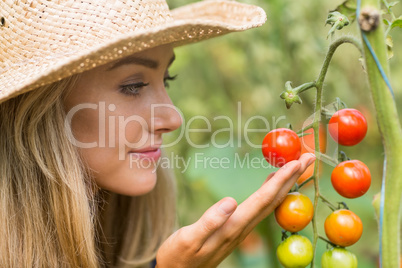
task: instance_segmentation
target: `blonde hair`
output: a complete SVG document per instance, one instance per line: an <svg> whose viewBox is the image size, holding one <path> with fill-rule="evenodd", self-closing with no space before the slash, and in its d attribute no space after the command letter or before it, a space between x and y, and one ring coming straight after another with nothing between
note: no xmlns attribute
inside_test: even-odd
<svg viewBox="0 0 402 268"><path fill-rule="evenodd" d="M66 114L63 103L66 94L74 85L79 76L74 76L21 95L0 104L0 238L0 267L141 267L149 263L155 256L159 246L173 230L175 221L175 190L174 180L164 171L158 171L158 182L153 191L144 196L132 197L101 191L95 186L92 178L80 156L79 150L69 141L64 124Z"/></svg>

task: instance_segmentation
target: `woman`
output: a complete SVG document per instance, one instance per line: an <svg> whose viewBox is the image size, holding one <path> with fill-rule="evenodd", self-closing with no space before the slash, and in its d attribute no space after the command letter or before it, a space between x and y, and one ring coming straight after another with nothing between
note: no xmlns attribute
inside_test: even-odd
<svg viewBox="0 0 402 268"><path fill-rule="evenodd" d="M175 198L174 181L165 170L154 171L161 152L163 134L177 129L181 124L181 119L165 90L166 83L173 79L167 70L174 60L174 47L235 31L240 31L259 26L265 21L265 13L259 8L234 2L214 1L200 2L170 12L164 1L120 1L116 0L80 1L67 0L53 1L42 0L20 1L6 0L1 3L0 54L1 63L0 80L0 160L1 220L0 267L149 267L156 258L157 267L216 267L244 238L259 222L273 211L306 168L315 160L312 156L304 155L297 161L291 162L275 173L271 174L261 188L238 206L233 198L224 198L207 210L197 222L174 232L175 215L174 202Z"/></svg>

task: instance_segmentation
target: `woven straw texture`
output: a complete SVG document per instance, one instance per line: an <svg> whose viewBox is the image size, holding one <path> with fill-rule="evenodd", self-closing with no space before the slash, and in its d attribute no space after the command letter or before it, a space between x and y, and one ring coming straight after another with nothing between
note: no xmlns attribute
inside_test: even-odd
<svg viewBox="0 0 402 268"><path fill-rule="evenodd" d="M241 31L262 25L266 19L265 13L261 8L232 1L203 1L170 11L166 2L159 0L27 0L1 0L0 7L0 102L41 86L110 62L140 51L160 45L171 43L176 46L199 41L234 31Z"/></svg>

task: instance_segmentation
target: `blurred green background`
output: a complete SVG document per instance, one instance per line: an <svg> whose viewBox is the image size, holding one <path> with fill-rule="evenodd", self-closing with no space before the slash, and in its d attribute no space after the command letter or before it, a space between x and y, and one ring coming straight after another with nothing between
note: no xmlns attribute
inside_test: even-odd
<svg viewBox="0 0 402 268"><path fill-rule="evenodd" d="M328 13L343 1L244 0L244 2L261 6L267 12L268 20L262 27L241 33L236 33L176 49L176 60L170 71L171 75L178 74L178 79L172 83L168 92L176 105L183 114L184 122L182 129L168 135L167 140L176 144L166 149L166 155L171 159L178 182L178 219L181 226L195 222L207 208L225 196L232 196L240 203L258 188L269 174L276 170L263 161L259 146L266 133L273 128L284 127L290 122L296 131L313 112L314 90L308 91L302 94L303 105L296 104L288 111L279 96L288 80L295 86L316 80L330 41L326 39L330 26L325 24ZM324 89L324 105L330 105L338 95L349 107L361 110L368 120L369 128L366 138L358 145L349 148L341 147L351 159L359 159L369 166L372 176L372 186L364 196L353 200L347 200L336 193L330 184L331 165L323 164L320 184L321 192L333 202L344 201L363 220L364 228L362 239L348 249L357 255L360 267L378 267L378 239L377 224L371 202L374 194L379 192L382 173L383 149L375 118L375 113L367 82L358 51L351 44L344 44L337 51L329 68ZM274 254L281 237L281 230L272 215L261 223L239 248L222 263L220 267L243 268L280 267ZM391 78L400 119L402 114L402 59L402 29L396 28L390 32L394 41L394 57L390 60ZM323 223L330 210L321 202L318 208L319 233L324 236ZM336 32L335 36L350 34L359 37L356 21L347 27ZM316 263L319 268L321 257L327 245L320 240L317 248ZM191 2L187 0L169 0L169 5L173 8ZM328 155L334 154L336 146L328 135ZM300 233L312 238L312 229L310 225ZM393 9L397 16L402 15L402 2ZM312 187L306 186L300 191L312 197ZM185 133L185 129L204 129L204 132ZM186 166L182 160L189 161Z"/></svg>

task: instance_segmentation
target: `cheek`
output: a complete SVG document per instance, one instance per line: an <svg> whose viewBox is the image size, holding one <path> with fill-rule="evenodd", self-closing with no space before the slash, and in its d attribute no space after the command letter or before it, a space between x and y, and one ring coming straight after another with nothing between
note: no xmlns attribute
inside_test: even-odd
<svg viewBox="0 0 402 268"><path fill-rule="evenodd" d="M156 163L150 163L146 166L140 165L136 161L131 161L128 152L133 149L146 146L150 144L149 126L143 115L133 115L130 110L121 105L116 111L108 111L104 112L98 109L87 109L77 112L74 116L72 122L72 126L74 137L79 143L77 145L86 164L93 173L93 177L99 187L114 192L130 196L141 195L147 193L153 189L156 183Z"/></svg>
<svg viewBox="0 0 402 268"><path fill-rule="evenodd" d="M93 147L110 148L120 148L121 151L124 148L141 148L149 143L149 123L145 116L131 113L129 109L119 109L113 112L98 106L97 109L86 108L72 114L71 125L74 140L77 146L83 148Z"/></svg>
<svg viewBox="0 0 402 268"><path fill-rule="evenodd" d="M142 147L146 146L149 142L149 136L148 125L146 121L141 117L137 116L133 117L133 116L126 119L124 122L120 120L118 124L118 134L117 136L119 145L125 147L133 149Z"/></svg>
<svg viewBox="0 0 402 268"><path fill-rule="evenodd" d="M99 116L96 110L89 109L85 109L75 113L71 121L71 126L74 137L74 139L80 143L91 143L96 142L98 145L99 139ZM84 144L80 146L85 146Z"/></svg>

